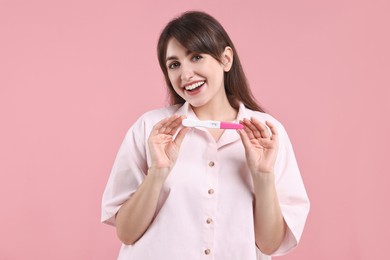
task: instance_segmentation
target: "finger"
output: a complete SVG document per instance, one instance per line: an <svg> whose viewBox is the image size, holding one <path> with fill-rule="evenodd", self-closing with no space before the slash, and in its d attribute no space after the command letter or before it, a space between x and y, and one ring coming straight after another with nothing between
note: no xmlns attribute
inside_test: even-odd
<svg viewBox="0 0 390 260"><path fill-rule="evenodd" d="M168 133L171 129L167 129L171 124L174 121L181 116L177 115L174 115L169 117L168 117L160 121L155 125L154 130L158 132L159 133L166 133L168 131Z"/></svg>
<svg viewBox="0 0 390 260"><path fill-rule="evenodd" d="M260 133L252 123L250 120L245 118L244 121L244 128L250 139L258 138L262 138L261 137Z"/></svg>
<svg viewBox="0 0 390 260"><path fill-rule="evenodd" d="M167 128L166 130L167 134L174 135L178 129L182 124L182 120L186 117L184 116L180 116L172 122Z"/></svg>
<svg viewBox="0 0 390 260"><path fill-rule="evenodd" d="M161 120L154 125L153 130L158 130L162 128L166 123L167 122L170 120L170 117L166 117L168 118L165 118Z"/></svg>
<svg viewBox="0 0 390 260"><path fill-rule="evenodd" d="M253 139L254 137L253 133L252 132L248 126L246 124L247 119L243 118L245 119L239 121L239 123L243 125L244 126L243 130L244 130L246 134L249 139Z"/></svg>
<svg viewBox="0 0 390 260"><path fill-rule="evenodd" d="M270 137L270 133L268 129L265 124L264 124L255 118L253 117L252 116L251 120L253 124L260 132L262 138L268 138Z"/></svg>
<svg viewBox="0 0 390 260"><path fill-rule="evenodd" d="M257 138L262 138L261 132L261 128L260 130L257 123L256 125L254 120L257 120L253 117L251 117L250 121L249 119L250 124L250 128L253 132L254 136ZM257 122L259 122L258 119Z"/></svg>
<svg viewBox="0 0 390 260"><path fill-rule="evenodd" d="M251 142L249 136L248 136L246 131L242 129L240 129L236 131L238 132L240 136L245 149L245 150L249 150L250 146L251 146Z"/></svg>
<svg viewBox="0 0 390 260"><path fill-rule="evenodd" d="M278 131L275 125L268 121L265 122L268 127L270 128L272 135L271 140L277 141L279 140Z"/></svg>
<svg viewBox="0 0 390 260"><path fill-rule="evenodd" d="M183 127L178 133L175 138L174 143L178 146L176 147L180 147L183 140L185 136L188 132L191 129L188 127Z"/></svg>
<svg viewBox="0 0 390 260"><path fill-rule="evenodd" d="M161 129L169 119L170 118L165 118L161 120L153 126L151 133L153 135L154 135L158 134Z"/></svg>

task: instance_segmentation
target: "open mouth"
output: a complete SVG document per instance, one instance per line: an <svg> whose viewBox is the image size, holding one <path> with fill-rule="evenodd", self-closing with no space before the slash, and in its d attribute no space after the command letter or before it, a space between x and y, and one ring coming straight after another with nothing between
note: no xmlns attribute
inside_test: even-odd
<svg viewBox="0 0 390 260"><path fill-rule="evenodd" d="M197 82L185 87L185 90L190 92L194 91L204 85L205 81L199 81L201 82Z"/></svg>

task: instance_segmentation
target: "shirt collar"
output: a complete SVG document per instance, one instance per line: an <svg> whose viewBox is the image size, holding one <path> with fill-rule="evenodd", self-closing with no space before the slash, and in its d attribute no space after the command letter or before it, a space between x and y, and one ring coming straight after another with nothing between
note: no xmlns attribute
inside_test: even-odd
<svg viewBox="0 0 390 260"><path fill-rule="evenodd" d="M218 141L217 143L217 147L220 148L226 145L234 142L239 140L240 139L239 135L236 131L232 130L228 130L223 133L221 137ZM188 102L185 102L177 111L175 114L181 115L185 115L187 118L198 119L192 108ZM247 109L243 103L239 101L239 109L236 118L233 122L237 123L245 118L247 113ZM207 130L201 127L194 127L197 129L204 132L207 132Z"/></svg>
<svg viewBox="0 0 390 260"><path fill-rule="evenodd" d="M245 119L243 118L247 117L247 109L243 103L241 102L239 102L239 108L238 113L236 119L237 122L240 122L238 121Z"/></svg>
<svg viewBox="0 0 390 260"><path fill-rule="evenodd" d="M185 102L176 112L175 114L180 115L184 115L188 117L186 118L190 118L194 119L199 120L194 112L192 108L188 102ZM236 118L234 122L238 122L237 123L245 118L247 113L246 112L247 108L245 106L242 102L238 102L239 104L239 109Z"/></svg>

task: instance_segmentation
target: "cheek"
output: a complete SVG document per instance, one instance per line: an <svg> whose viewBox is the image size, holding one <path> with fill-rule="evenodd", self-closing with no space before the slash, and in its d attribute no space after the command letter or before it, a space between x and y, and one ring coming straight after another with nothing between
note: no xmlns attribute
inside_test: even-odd
<svg viewBox="0 0 390 260"><path fill-rule="evenodd" d="M180 86L180 82L178 81L178 77L174 74L176 73L168 73L168 77L172 86L173 86L174 91L179 94L180 87L178 86Z"/></svg>
<svg viewBox="0 0 390 260"><path fill-rule="evenodd" d="M168 77L172 85L176 88L180 82L178 82L178 76L176 75L177 73L170 72L169 74L168 72Z"/></svg>
<svg viewBox="0 0 390 260"><path fill-rule="evenodd" d="M202 72L207 74L210 75L210 73L215 80L219 80L222 76L222 79L224 75L224 71L222 65L216 61L215 62L211 62L206 65L208 66L204 66Z"/></svg>

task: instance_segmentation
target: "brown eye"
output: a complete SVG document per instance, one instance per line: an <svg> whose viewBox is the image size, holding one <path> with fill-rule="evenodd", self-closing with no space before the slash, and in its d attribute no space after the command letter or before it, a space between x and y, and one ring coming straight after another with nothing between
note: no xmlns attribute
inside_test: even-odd
<svg viewBox="0 0 390 260"><path fill-rule="evenodd" d="M173 62L169 64L168 67L169 69L173 69L177 68L180 64L177 62Z"/></svg>
<svg viewBox="0 0 390 260"><path fill-rule="evenodd" d="M192 59L194 61L198 61L203 58L201 55L194 55Z"/></svg>

